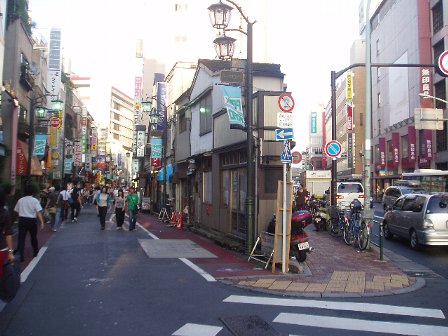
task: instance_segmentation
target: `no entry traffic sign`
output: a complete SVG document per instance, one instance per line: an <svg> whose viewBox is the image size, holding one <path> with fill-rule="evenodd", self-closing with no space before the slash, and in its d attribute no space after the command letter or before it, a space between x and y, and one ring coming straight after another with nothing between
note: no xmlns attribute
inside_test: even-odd
<svg viewBox="0 0 448 336"><path fill-rule="evenodd" d="M342 150L342 146L341 145L338 141L334 140L332 140L325 145L325 151L326 155L332 158L336 158L337 157L341 154Z"/></svg>

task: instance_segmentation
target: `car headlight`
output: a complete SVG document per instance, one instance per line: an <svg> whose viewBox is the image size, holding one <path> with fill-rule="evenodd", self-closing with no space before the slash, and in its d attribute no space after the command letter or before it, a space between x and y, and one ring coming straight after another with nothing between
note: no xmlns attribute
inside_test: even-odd
<svg viewBox="0 0 448 336"><path fill-rule="evenodd" d="M423 226L423 228L428 229L434 229L434 227L433 222L429 219L424 219Z"/></svg>

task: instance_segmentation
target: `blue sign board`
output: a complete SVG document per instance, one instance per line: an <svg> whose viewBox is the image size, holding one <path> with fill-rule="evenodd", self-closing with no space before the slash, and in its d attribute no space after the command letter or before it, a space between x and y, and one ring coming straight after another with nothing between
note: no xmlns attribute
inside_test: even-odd
<svg viewBox="0 0 448 336"><path fill-rule="evenodd" d="M311 120L310 129L310 133L314 134L317 133L317 113L315 112L311 112Z"/></svg>
<svg viewBox="0 0 448 336"><path fill-rule="evenodd" d="M293 128L285 128L281 129L277 129L275 130L276 140L277 141L292 140L294 135Z"/></svg>
<svg viewBox="0 0 448 336"><path fill-rule="evenodd" d="M342 151L342 147L340 143L338 141L334 140L333 140L329 142L328 142L325 147L325 151L327 155L328 156L334 158L340 155Z"/></svg>
<svg viewBox="0 0 448 336"><path fill-rule="evenodd" d="M291 163L292 161L292 156L290 146L290 142L288 141L284 141L281 156L281 161L285 163Z"/></svg>

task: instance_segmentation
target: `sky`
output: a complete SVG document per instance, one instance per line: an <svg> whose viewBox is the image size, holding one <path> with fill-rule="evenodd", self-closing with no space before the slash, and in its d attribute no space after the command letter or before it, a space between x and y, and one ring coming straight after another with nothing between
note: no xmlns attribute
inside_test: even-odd
<svg viewBox="0 0 448 336"><path fill-rule="evenodd" d="M189 3L192 13L190 17L169 17L167 8L173 0L33 0L29 0L30 14L36 25L35 33L48 36L50 28L62 28L63 58L70 59L71 71L83 76L101 75L105 83L110 83L132 97L134 88L135 66L135 39L144 39L144 55L169 63L168 70L172 67L175 61L195 61L200 58L215 58L213 43L215 33L209 22L207 7L218 0L177 0ZM297 149L303 150L308 143L309 113L318 110L321 105L326 105L330 97L330 72L341 70L350 64L350 48L354 40L359 38L358 10L361 0L237 0L250 21L257 21L254 25L254 61L280 64L288 87L294 98L294 139L297 143ZM168 36L179 29L193 36L192 45L184 50L174 50L170 44ZM235 56L245 58L245 37L237 33L231 36L237 39ZM234 9L231 24L234 29L241 23L238 13ZM193 59L182 59L187 56Z"/></svg>

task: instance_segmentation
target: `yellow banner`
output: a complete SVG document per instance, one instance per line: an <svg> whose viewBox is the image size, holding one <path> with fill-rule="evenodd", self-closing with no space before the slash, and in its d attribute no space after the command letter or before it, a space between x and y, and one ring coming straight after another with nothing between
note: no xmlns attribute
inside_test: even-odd
<svg viewBox="0 0 448 336"><path fill-rule="evenodd" d="M351 100L353 99L353 86L352 77L352 73L347 73L346 78L346 99Z"/></svg>

